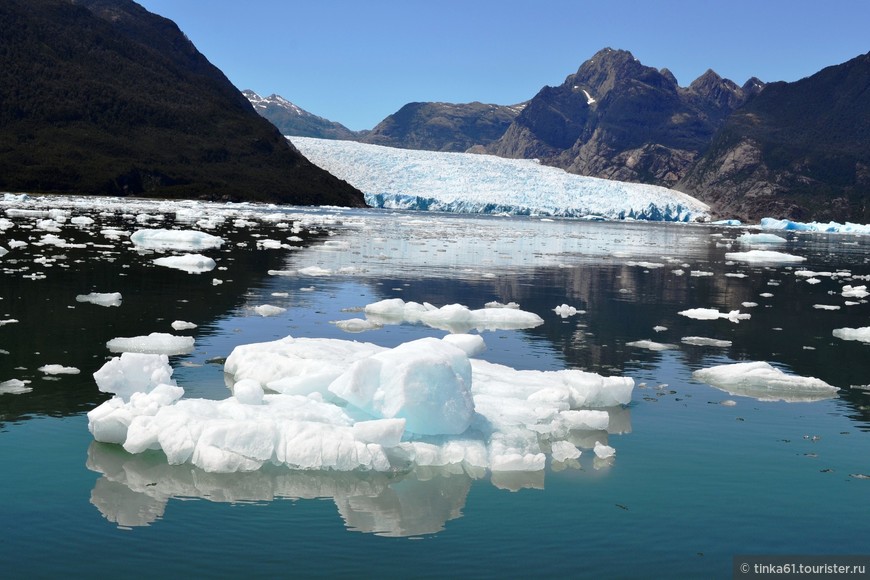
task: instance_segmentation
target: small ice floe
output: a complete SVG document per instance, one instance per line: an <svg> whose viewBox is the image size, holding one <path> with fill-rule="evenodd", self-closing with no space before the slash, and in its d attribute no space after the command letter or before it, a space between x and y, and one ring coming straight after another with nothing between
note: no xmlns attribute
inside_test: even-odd
<svg viewBox="0 0 870 580"><path fill-rule="evenodd" d="M823 310L827 310L831 311L838 310L841 308L839 305L813 304L813 308Z"/></svg>
<svg viewBox="0 0 870 580"><path fill-rule="evenodd" d="M861 342L870 343L870 327L863 327L859 328L839 328L833 330L833 336L834 336L843 340L860 341Z"/></svg>
<svg viewBox="0 0 870 580"><path fill-rule="evenodd" d="M88 294L78 295L75 297L77 302L89 303L106 307L117 307L121 305L122 301L122 296L120 292L106 293L99 293L93 292Z"/></svg>
<svg viewBox="0 0 870 580"><path fill-rule="evenodd" d="M721 401L719 404L723 406L735 406L737 405L736 401L729 399L728 399Z"/></svg>
<svg viewBox="0 0 870 580"><path fill-rule="evenodd" d="M564 462L571 459L576 459L580 457L581 452L575 445L568 441L556 441L551 444L551 455L554 460Z"/></svg>
<svg viewBox="0 0 870 580"><path fill-rule="evenodd" d="M357 333L366 331L379 329L383 327L383 325L379 323L366 319L355 318L346 320L334 321L333 322L337 327L346 332L353 333Z"/></svg>
<svg viewBox="0 0 870 580"><path fill-rule="evenodd" d="M263 317L270 317L279 315L286 312L286 308L276 306L267 304L259 305L260 306L253 307L253 311L259 315Z"/></svg>
<svg viewBox="0 0 870 580"><path fill-rule="evenodd" d="M707 308L695 308L681 311L677 314L699 320L710 320L725 319L737 324L742 320L746 320L751 318L750 313L742 313L738 310L733 310L727 313L722 313L715 309Z"/></svg>
<svg viewBox="0 0 870 580"><path fill-rule="evenodd" d="M693 371L693 378L733 395L747 396L763 401L808 402L833 398L839 389L817 378L790 375L764 361L727 364Z"/></svg>
<svg viewBox="0 0 870 580"><path fill-rule="evenodd" d="M598 441L596 441L593 449L596 456L601 459L606 459L614 456L616 451L613 447L603 444Z"/></svg>
<svg viewBox="0 0 870 580"><path fill-rule="evenodd" d="M483 306L486 308L501 308L520 309L520 305L515 302L503 303L496 301L490 301Z"/></svg>
<svg viewBox="0 0 870 580"><path fill-rule="evenodd" d="M191 322L177 320L171 323L172 328L177 331L186 330L197 328L197 325Z"/></svg>
<svg viewBox="0 0 870 580"><path fill-rule="evenodd" d="M515 308L487 308L472 310L466 306L458 304L447 305L439 308L427 303L406 302L398 298L384 300L365 306L366 318L382 324L421 323L431 327L455 333L463 333L473 329L480 330L511 330L533 328L543 324L543 319L536 314Z"/></svg>
<svg viewBox="0 0 870 580"><path fill-rule="evenodd" d="M805 261L805 257L769 250L751 250L743 252L730 252L725 254L725 259L755 263L766 263L770 264L791 263L797 263Z"/></svg>
<svg viewBox="0 0 870 580"><path fill-rule="evenodd" d="M223 238L202 232L191 230L146 229L137 231L130 236L131 241L137 249L164 251L181 251L190 252L221 247L224 242Z"/></svg>
<svg viewBox="0 0 870 580"><path fill-rule="evenodd" d="M17 323L20 322L16 319L0 319L0 327L1 327L5 325Z"/></svg>
<svg viewBox="0 0 870 580"><path fill-rule="evenodd" d="M58 364L48 364L40 367L36 369L48 375L74 374L78 374L81 372L79 368L65 366Z"/></svg>
<svg viewBox="0 0 870 580"><path fill-rule="evenodd" d="M626 346L640 348L655 351L662 351L676 348L676 345L656 342L646 339L648 340L642 340L624 343Z"/></svg>
<svg viewBox="0 0 870 580"><path fill-rule="evenodd" d="M659 325L653 327L653 330L658 333L661 332L666 331L669 329L667 327Z"/></svg>
<svg viewBox="0 0 870 580"><path fill-rule="evenodd" d="M212 258L199 254L184 254L177 256L169 256L156 259L152 262L156 265L184 271L193 274L199 274L211 271L216 267L216 263Z"/></svg>
<svg viewBox="0 0 870 580"><path fill-rule="evenodd" d="M27 386L27 383L18 379L12 379L0 382L0 395L7 394L24 394L33 390L32 388Z"/></svg>
<svg viewBox="0 0 870 580"><path fill-rule="evenodd" d="M858 298L858 299L866 297L870 294L867 290L866 285L856 286L844 285L842 289L841 295L846 298Z"/></svg>
<svg viewBox="0 0 870 580"><path fill-rule="evenodd" d="M187 336L177 336L166 333L155 332L146 336L128 337L120 337L112 339L105 344L111 352L120 353L132 353L178 355L191 353L194 348L194 338Z"/></svg>
<svg viewBox="0 0 870 580"><path fill-rule="evenodd" d="M737 238L737 241L743 244L750 245L771 245L787 243L787 239L777 235L768 233L745 233Z"/></svg>
<svg viewBox="0 0 870 580"><path fill-rule="evenodd" d="M732 346L732 341L726 340L722 340L704 337L691 336L687 337L683 337L680 341L683 343L696 346L707 346L725 348Z"/></svg>
<svg viewBox="0 0 870 580"><path fill-rule="evenodd" d="M572 306L565 304L561 304L563 305L558 306L553 309L555 313L559 316L563 318L567 318L578 314L583 312Z"/></svg>

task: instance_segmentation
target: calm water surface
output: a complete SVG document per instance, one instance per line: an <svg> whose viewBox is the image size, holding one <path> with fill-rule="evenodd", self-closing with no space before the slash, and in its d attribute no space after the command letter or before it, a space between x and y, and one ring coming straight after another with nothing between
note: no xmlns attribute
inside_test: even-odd
<svg viewBox="0 0 870 580"><path fill-rule="evenodd" d="M833 328L870 326L866 302L841 296L843 285L867 285L870 238L844 235L782 233L789 240L771 249L808 258L799 266L729 262L724 253L751 249L736 240L748 228L467 217L385 212L100 202L53 201L65 210L52 233L51 216L7 211L0 247L14 240L29 242L0 258L0 320L19 321L0 325L0 381L25 380L30 392L0 395L0 569L5 577L178 577L292 576L305 577L649 577L730 577L732 554L867 554L870 510L870 353L866 344L833 337ZM90 376L111 356L104 343L114 337L171 331L172 320L194 321L195 352L170 359L187 397L227 398L221 360L237 345L292 336L344 338L391 346L423 336L443 336L444 331L413 325L395 325L357 334L344 333L334 322L362 316L361 306L393 297L439 305L459 303L478 309L489 301L514 302L544 318L546 324L530 330L485 332L486 359L521 369L580 369L635 378L633 402L612 417L608 440L618 451L613 461L599 461L588 448L578 460L530 474L467 474L461 469L419 469L406 475L297 472L274 468L247 474L209 474L188 466L169 466L159 452L132 456L116 446L93 443L84 414L104 400ZM748 360L768 361L793 374L818 377L841 389L839 397L810 403L769 402L733 395L692 379L692 370ZM105 229L203 228L227 240L222 249L207 251L219 264L211 273L194 275L153 265L154 254L137 253L126 238L106 237ZM677 313L696 306L752 313L742 322L692 320ZM78 293L122 292L120 308L76 302ZM694 346L680 341L688 335L730 340L731 347ZM47 375L37 369L47 363L74 366L81 374ZM251 309L264 303L288 308L279 316L263 318ZM628 344L645 338L674 347L655 352ZM584 312L563 319L552 310L564 302ZM799 269L826 273L809 284ZM32 203L6 203L0 210L35 208ZM209 224L195 224L197 215L219 216ZM267 249L261 242L279 239L285 248ZM73 224L75 216L90 216L94 224Z"/></svg>

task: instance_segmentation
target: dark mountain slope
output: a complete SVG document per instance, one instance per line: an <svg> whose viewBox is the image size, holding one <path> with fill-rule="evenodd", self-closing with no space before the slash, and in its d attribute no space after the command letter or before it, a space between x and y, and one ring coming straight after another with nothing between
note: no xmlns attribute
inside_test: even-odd
<svg viewBox="0 0 870 580"><path fill-rule="evenodd" d="M529 103L502 137L487 149L500 156L534 158L579 174L669 186L675 184L706 149L725 117L763 86L759 81L742 88L709 70L687 88L680 87L668 69L659 70L643 65L628 51L604 49L585 62L558 87L545 87Z"/></svg>
<svg viewBox="0 0 870 580"><path fill-rule="evenodd" d="M713 204L721 214L753 218L769 215L797 219L870 221L870 53L829 68L796 82L768 84L764 91L730 116L704 156L680 184L680 188Z"/></svg>
<svg viewBox="0 0 870 580"><path fill-rule="evenodd" d="M486 145L501 137L523 106L501 106L477 102L461 104L434 102L416 102L407 104L395 113L387 117L373 129L357 139L363 142L401 148L440 151L463 152L476 145Z"/></svg>
<svg viewBox="0 0 870 580"><path fill-rule="evenodd" d="M171 21L150 13L130 0L4 0L0 5L0 141L0 187L5 190L246 200L307 204L363 205L361 193L310 163L290 145L270 123L258 116L246 99L219 70L209 63Z"/></svg>

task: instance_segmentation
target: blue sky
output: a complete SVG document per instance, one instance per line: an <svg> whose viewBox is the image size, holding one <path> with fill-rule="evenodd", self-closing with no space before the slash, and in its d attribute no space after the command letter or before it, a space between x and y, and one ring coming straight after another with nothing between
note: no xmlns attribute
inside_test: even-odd
<svg viewBox="0 0 870 580"><path fill-rule="evenodd" d="M557 85L602 47L630 50L644 65L670 69L683 87L710 68L741 85L753 75L765 81L793 81L870 51L870 3L865 0L645 0L554 1L476 0L305 0L137 0L144 8L175 21L201 52L240 89L249 88L265 96L275 92L309 111L357 130L370 128L408 102L433 101L514 104L532 98L544 85Z"/></svg>

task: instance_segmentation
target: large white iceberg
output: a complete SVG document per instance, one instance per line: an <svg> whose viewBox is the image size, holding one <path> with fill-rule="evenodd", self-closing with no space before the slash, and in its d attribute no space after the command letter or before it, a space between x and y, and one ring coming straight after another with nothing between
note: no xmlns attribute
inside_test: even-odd
<svg viewBox="0 0 870 580"><path fill-rule="evenodd" d="M560 461L575 455L562 441L590 448L614 429L608 409L629 403L634 382L630 378L601 376L576 370L552 371L521 371L468 357L468 353L483 350L480 336L445 339L425 338L390 349L356 341L293 338L236 347L224 366L235 395L221 401L182 398L181 389L170 380L171 370L164 355L126 355L113 359L94 375L101 390L119 394L88 413L89 428L97 441L121 444L130 453L161 448L170 464L190 463L210 472L253 471L268 463L306 470L379 471L409 470L417 466L455 466L473 470L536 471L544 468L549 451Z"/></svg>
<svg viewBox="0 0 870 580"><path fill-rule="evenodd" d="M143 229L137 231L130 236L130 240L137 248L162 251L171 250L191 252L221 247L224 242L223 238L202 232L190 230Z"/></svg>
<svg viewBox="0 0 870 580"><path fill-rule="evenodd" d="M693 378L734 395L741 395L755 398L764 401L806 402L821 400L834 397L839 389L817 378L791 375L764 361L727 364L693 371Z"/></svg>
<svg viewBox="0 0 870 580"><path fill-rule="evenodd" d="M540 164L533 160L509 159L486 155L409 150L345 141L292 137L293 144L312 162L363 191L367 203L375 207L472 213L581 217L593 215L611 219L627 218L674 221L691 221L708 217L709 208L706 204L684 193L658 186L622 182L570 174L561 169Z"/></svg>
<svg viewBox="0 0 870 580"><path fill-rule="evenodd" d="M193 351L195 338L187 336L178 336L165 333L154 332L144 336L130 337L120 337L112 339L105 344L111 352L124 353L136 353L173 355L186 354Z"/></svg>

